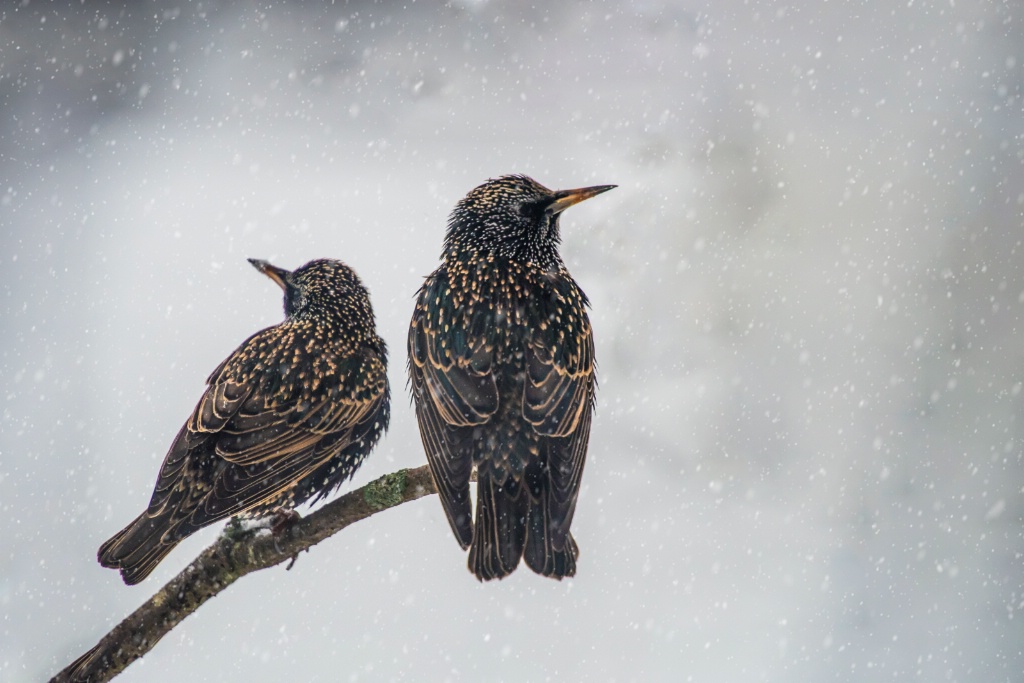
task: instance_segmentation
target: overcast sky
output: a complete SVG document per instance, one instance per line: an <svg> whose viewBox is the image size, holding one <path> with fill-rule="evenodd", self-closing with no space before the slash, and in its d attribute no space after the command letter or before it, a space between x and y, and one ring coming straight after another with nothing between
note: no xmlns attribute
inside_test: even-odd
<svg viewBox="0 0 1024 683"><path fill-rule="evenodd" d="M416 289L437 264L447 215L458 199L486 178L521 171L554 188L614 183L620 187L563 215L563 257L592 302L601 389L574 532L582 550L576 578L558 584L522 569L501 583L476 583L434 497L406 505L349 528L301 557L290 573L278 568L247 577L191 616L121 677L122 681L245 680L1018 681L1024 668L1024 342L1024 48L1021 2L882 1L777 4L742 0L526 3L507 1L54 3L37 1L0 8L0 376L5 377L0 432L0 679L35 682L56 673L185 566L219 532L215 526L180 545L144 584L130 588L95 562L96 548L144 508L166 449L203 390L204 378L245 336L282 319L280 292L244 260L254 256L291 269L315 257L342 258L367 282L391 356L393 427L351 485L425 462L405 388L405 334Z"/></svg>

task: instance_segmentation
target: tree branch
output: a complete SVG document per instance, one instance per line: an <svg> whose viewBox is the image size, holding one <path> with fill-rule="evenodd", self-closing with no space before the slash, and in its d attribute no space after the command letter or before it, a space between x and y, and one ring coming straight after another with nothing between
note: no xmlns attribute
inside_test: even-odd
<svg viewBox="0 0 1024 683"><path fill-rule="evenodd" d="M424 465L414 469L405 469L389 474L344 495L294 523L281 536L245 531L230 523L220 537L179 574L101 639L99 643L51 679L51 683L97 683L111 679L155 646L158 641L186 617L242 576L287 561L348 526L383 510L436 493L428 467Z"/></svg>

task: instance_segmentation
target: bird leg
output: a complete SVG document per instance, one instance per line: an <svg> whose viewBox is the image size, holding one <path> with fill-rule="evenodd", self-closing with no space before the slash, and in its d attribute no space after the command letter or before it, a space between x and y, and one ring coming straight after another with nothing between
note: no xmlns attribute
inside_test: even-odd
<svg viewBox="0 0 1024 683"><path fill-rule="evenodd" d="M279 506L272 511L271 518L271 533L274 539L275 547L280 553L281 550L278 541L281 535L289 529L302 518L300 514L293 509ZM286 571L290 570L295 564L298 558L298 551L291 558L289 563L286 568Z"/></svg>

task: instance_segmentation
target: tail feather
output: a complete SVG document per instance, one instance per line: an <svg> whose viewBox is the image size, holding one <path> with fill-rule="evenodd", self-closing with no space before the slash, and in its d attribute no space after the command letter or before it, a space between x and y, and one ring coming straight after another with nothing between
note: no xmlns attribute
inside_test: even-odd
<svg viewBox="0 0 1024 683"><path fill-rule="evenodd" d="M526 517L529 505L529 496L522 486L510 476L504 485L495 483L490 474L478 473L476 518L468 562L469 568L481 581L504 578L515 570L522 556L527 534Z"/></svg>
<svg viewBox="0 0 1024 683"><path fill-rule="evenodd" d="M67 677L64 679L72 683L87 683L99 677L94 669L100 670L106 666L107 662L106 658L100 655L100 647L98 643L97 645L79 657L67 667Z"/></svg>
<svg viewBox="0 0 1024 683"><path fill-rule="evenodd" d="M135 585L144 580L167 554L181 541L165 539L166 524L159 518L150 517L144 512L124 529L103 544L100 548L97 555L99 563L105 567L119 569L126 585Z"/></svg>
<svg viewBox="0 0 1024 683"><path fill-rule="evenodd" d="M579 555L578 547L570 532L560 531L558 525L551 523L546 497L531 501L527 522L527 531L524 552L524 560L528 567L538 574L557 579L574 576L576 569L576 560Z"/></svg>

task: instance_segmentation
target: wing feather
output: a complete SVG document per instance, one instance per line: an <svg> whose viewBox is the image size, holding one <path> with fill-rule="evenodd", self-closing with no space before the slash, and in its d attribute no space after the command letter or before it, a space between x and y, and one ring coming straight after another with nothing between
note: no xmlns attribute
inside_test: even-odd
<svg viewBox="0 0 1024 683"><path fill-rule="evenodd" d="M543 494L546 498L545 512L549 517L546 521L554 534L551 542L558 551L564 547L574 513L587 451L596 387L593 337L589 322L583 315L582 335L574 353L557 353L556 339L536 335L527 352L523 402L524 417L538 433L549 438L543 440L549 483Z"/></svg>
<svg viewBox="0 0 1024 683"><path fill-rule="evenodd" d="M523 396L523 413L526 420L543 436L567 437L578 431L584 413L592 409L595 386L594 347L592 332L589 323L583 327L577 353L571 354L556 354L556 342L551 335L537 335L528 348L526 356L526 379Z"/></svg>
<svg viewBox="0 0 1024 683"><path fill-rule="evenodd" d="M472 540L472 515L469 494L469 482L472 470L472 428L486 423L498 409L498 391L490 366L490 351L484 338L460 337L453 342L461 351L457 353L448 345L450 337L430 331L424 305L431 297L426 288L421 294L409 333L409 370L422 442L443 507L454 534L462 547L467 548Z"/></svg>
<svg viewBox="0 0 1024 683"><path fill-rule="evenodd" d="M383 361L374 354L355 354L355 360L346 359L346 378L359 384L307 395L278 391L271 371L226 363L210 376L211 383L170 449L161 470L150 508L176 509L177 526L197 528L221 518L235 515L284 495L294 485L352 444L356 426L375 415L386 398L386 373ZM196 486L200 470L214 475L204 485ZM221 461L214 467L198 462L204 457ZM258 335L246 343L259 343Z"/></svg>
<svg viewBox="0 0 1024 683"><path fill-rule="evenodd" d="M496 384L488 362L489 352L484 338L465 339L467 352L457 355L447 347L446 337L428 331L425 321L421 318L415 322L410 331L410 360L422 376L426 394L446 423L456 427L478 425L487 421L497 411L499 398Z"/></svg>

